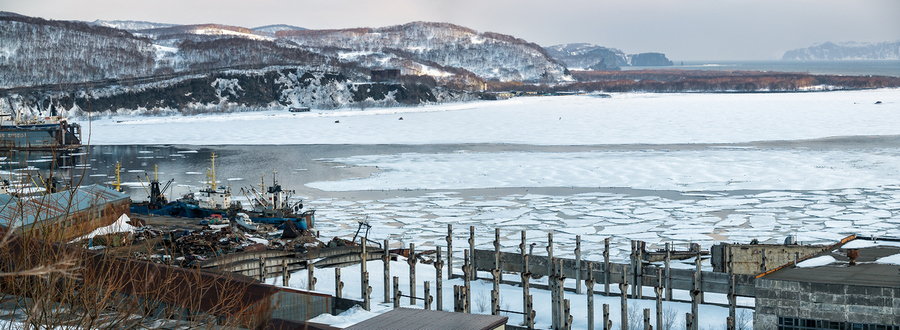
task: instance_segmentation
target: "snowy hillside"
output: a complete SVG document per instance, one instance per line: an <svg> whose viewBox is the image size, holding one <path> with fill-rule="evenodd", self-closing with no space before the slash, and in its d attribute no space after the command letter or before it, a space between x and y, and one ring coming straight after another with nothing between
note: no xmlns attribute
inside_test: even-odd
<svg viewBox="0 0 900 330"><path fill-rule="evenodd" d="M545 47L545 50L554 58L566 64L572 70L617 70L619 67L627 65L626 55L622 51L617 49L604 47L586 43L572 43L570 44L563 44Z"/></svg>
<svg viewBox="0 0 900 330"><path fill-rule="evenodd" d="M142 21L120 20L96 20L87 24L101 26L125 30L133 32L133 31L149 29L162 28L176 26L176 24L161 23Z"/></svg>
<svg viewBox="0 0 900 330"><path fill-rule="evenodd" d="M269 25L257 27L250 29L258 33L268 34L273 35L280 31L304 30L308 30L305 28L283 24L277 24L273 25Z"/></svg>
<svg viewBox="0 0 900 330"><path fill-rule="evenodd" d="M155 51L150 41L144 38L136 37L127 31L99 26L91 26L81 22L55 21L19 16L0 16L0 80L0 88L53 84L62 82L77 83L123 77L147 76L153 74Z"/></svg>
<svg viewBox="0 0 900 330"><path fill-rule="evenodd" d="M837 43L827 42L809 47L787 51L783 56L781 60L900 60L900 41L893 42L866 43L852 42L845 42Z"/></svg>
<svg viewBox="0 0 900 330"><path fill-rule="evenodd" d="M344 49L350 52L364 52L368 55L375 55L399 51L416 61L434 63L440 66L464 69L486 79L497 79L503 81L547 81L570 80L564 66L550 58L540 46L511 36L488 32L481 33L464 27L446 23L413 22L408 24L374 29L366 28L335 30L282 31L278 36L287 38L303 46L319 48Z"/></svg>
<svg viewBox="0 0 900 330"><path fill-rule="evenodd" d="M566 64L572 70L617 70L621 67L628 66L670 66L674 64L667 59L665 55L661 53L652 53L626 54L617 49L604 47L586 43L571 43L545 47L546 52L555 59Z"/></svg>

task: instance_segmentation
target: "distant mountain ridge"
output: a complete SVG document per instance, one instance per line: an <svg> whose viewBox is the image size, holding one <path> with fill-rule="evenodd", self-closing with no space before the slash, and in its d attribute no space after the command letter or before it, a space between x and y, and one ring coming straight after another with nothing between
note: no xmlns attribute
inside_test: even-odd
<svg viewBox="0 0 900 330"><path fill-rule="evenodd" d="M103 26L120 29L132 32L139 30L144 30L148 29L161 28L176 26L177 24L160 23L143 21L121 20L96 20L92 22L88 22L89 25Z"/></svg>
<svg viewBox="0 0 900 330"><path fill-rule="evenodd" d="M572 70L618 70L624 66L669 66L673 65L672 61L668 60L664 54L660 53L654 53L626 54L620 50L586 43L571 43L551 46L544 48L551 57L563 63Z"/></svg>
<svg viewBox="0 0 900 330"><path fill-rule="evenodd" d="M320 49L345 59L353 59L366 66L396 67L417 74L430 72L439 77L462 74L458 69L470 72L484 79L495 79L501 81L521 81L532 82L571 81L565 66L555 60L540 46L512 36L489 32L480 33L471 29L449 23L414 22L406 24L379 28L366 28L327 30L304 30L280 31L275 36L293 41L301 46Z"/></svg>
<svg viewBox="0 0 900 330"><path fill-rule="evenodd" d="M838 43L828 42L811 46L811 47L790 50L784 53L781 60L890 60L900 60L900 41L892 42L865 43L857 42L842 42Z"/></svg>
<svg viewBox="0 0 900 330"><path fill-rule="evenodd" d="M276 24L272 25L269 25L257 27L250 29L259 33L265 33L269 34L273 36L279 31L302 30L308 30L308 29L301 27L291 25L283 24Z"/></svg>

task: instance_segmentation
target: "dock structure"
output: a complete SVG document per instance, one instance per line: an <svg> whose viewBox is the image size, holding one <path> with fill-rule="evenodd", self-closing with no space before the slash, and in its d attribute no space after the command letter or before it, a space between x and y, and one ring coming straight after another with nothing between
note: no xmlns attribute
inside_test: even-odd
<svg viewBox="0 0 900 330"><path fill-rule="evenodd" d="M130 197L113 189L98 185L89 185L71 189L65 190L28 199L24 199L4 194L0 196L0 227L15 228L19 234L29 235L47 240L55 241L70 240L87 234L98 228L110 225L123 215L130 215Z"/></svg>
<svg viewBox="0 0 900 330"><path fill-rule="evenodd" d="M756 282L756 311L754 315L754 328L759 329L900 329L900 266L894 263L900 261L900 240L882 239L876 240L860 239L842 247L833 247L814 255L802 258L783 267L758 275ZM893 263L884 260L892 257L898 260Z"/></svg>

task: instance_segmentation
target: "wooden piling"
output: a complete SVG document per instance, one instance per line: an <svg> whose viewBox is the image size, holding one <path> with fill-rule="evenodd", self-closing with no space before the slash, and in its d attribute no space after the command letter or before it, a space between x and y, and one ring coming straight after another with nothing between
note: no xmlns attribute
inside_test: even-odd
<svg viewBox="0 0 900 330"><path fill-rule="evenodd" d="M588 273L584 283L587 289L587 310L588 330L594 330L594 292L593 288L594 282L592 262L588 262L587 265Z"/></svg>
<svg viewBox="0 0 900 330"><path fill-rule="evenodd" d="M604 291L607 296L610 294L610 277L611 273L610 266L610 257L609 253L610 245L610 238L608 237L604 239L604 250L603 254L604 260L604 284L605 288Z"/></svg>
<svg viewBox="0 0 900 330"><path fill-rule="evenodd" d="M499 315L500 305L499 297L500 291L500 284L502 280L502 274L500 260L500 232L498 228L495 228L495 239L493 243L495 249L493 269L491 271L493 284L493 288L491 292L491 297L492 315Z"/></svg>
<svg viewBox="0 0 900 330"><path fill-rule="evenodd" d="M691 299L691 309L692 321L693 327L687 329L693 330L697 330L696 326L697 327L699 319L699 306L700 284L700 273L697 271L695 271L692 278L693 286L692 290L690 291Z"/></svg>
<svg viewBox="0 0 900 330"><path fill-rule="evenodd" d="M499 286L500 282L500 273L501 273L499 268L495 268L491 270L493 281L493 288L491 291L491 301L492 315L499 315L500 305L500 290Z"/></svg>
<svg viewBox="0 0 900 330"><path fill-rule="evenodd" d="M468 240L469 246L469 254L470 258L469 265L470 265L469 270L469 276L470 280L476 280L478 279L477 275L477 271L474 265L475 264L474 260L475 252L475 231L474 226L470 226L470 236Z"/></svg>
<svg viewBox="0 0 900 330"><path fill-rule="evenodd" d="M367 239L363 237L360 237L361 241L361 251L360 258L361 256L360 281L360 287L361 297L366 297L366 292L368 285L366 278L367 270Z"/></svg>
<svg viewBox="0 0 900 330"><path fill-rule="evenodd" d="M582 294L582 286L581 273L582 269L581 264L581 236L576 234L576 238L575 259L575 270L576 294Z"/></svg>
<svg viewBox="0 0 900 330"><path fill-rule="evenodd" d="M265 283L266 269L265 259L262 257L260 257L259 262L259 269L258 273L259 281Z"/></svg>
<svg viewBox="0 0 900 330"><path fill-rule="evenodd" d="M448 232L446 237L447 247L447 259L448 279L453 279L453 260L452 253L453 255L452 242L452 224L447 224L447 230Z"/></svg>
<svg viewBox="0 0 900 330"><path fill-rule="evenodd" d="M363 287L365 288L363 294L363 308L368 311L370 310L371 304L371 296L372 288L369 284L369 273L365 272L363 276L364 283Z"/></svg>
<svg viewBox="0 0 900 330"><path fill-rule="evenodd" d="M314 269L315 267L312 261L308 255L307 261L308 283L307 289L311 291L315 290L316 279L314 276Z"/></svg>
<svg viewBox="0 0 900 330"><path fill-rule="evenodd" d="M610 318L609 305L610 304L603 304L603 330L612 330L612 326Z"/></svg>
<svg viewBox="0 0 900 330"><path fill-rule="evenodd" d="M471 298L469 294L471 287L471 277L473 265L472 259L469 254L469 250L464 250L464 264L463 268L464 278L464 287L465 299L464 306L467 314L470 312L471 302Z"/></svg>
<svg viewBox="0 0 900 330"><path fill-rule="evenodd" d="M430 282L425 280L424 285L424 309L426 310L430 310L431 308L432 301L433 301L430 290Z"/></svg>
<svg viewBox="0 0 900 330"><path fill-rule="evenodd" d="M702 269L701 265L702 261L701 257L702 255L700 250L698 247L697 251L696 262L697 284L697 288L699 296L700 304L705 303L705 296L702 290Z"/></svg>
<svg viewBox="0 0 900 330"><path fill-rule="evenodd" d="M523 259L523 271L521 275L522 280L521 281L523 289L523 297L524 323L527 328L529 324L533 324L534 311L532 309L532 303L531 296L529 291L531 274L529 268L529 256L524 254ZM525 233L523 230L522 234L524 240Z"/></svg>
<svg viewBox="0 0 900 330"><path fill-rule="evenodd" d="M409 284L410 288L409 292L410 298L410 305L415 305L416 289L416 274L415 274L417 259L415 252L415 244L410 242L409 247L409 258L406 260L410 268L409 271L409 276L410 280Z"/></svg>
<svg viewBox="0 0 900 330"><path fill-rule="evenodd" d="M646 308L644 309L643 310L643 322L644 326L643 329L646 330L650 330L653 328L650 324L650 309Z"/></svg>
<svg viewBox="0 0 900 330"><path fill-rule="evenodd" d="M342 281L341 280L341 268L335 268L335 296L338 298L342 298L342 289L344 285Z"/></svg>
<svg viewBox="0 0 900 330"><path fill-rule="evenodd" d="M628 330L627 300L627 292L628 288L627 275L627 265L622 267L623 274L622 281L619 285L620 294L621 300L621 330Z"/></svg>
<svg viewBox="0 0 900 330"><path fill-rule="evenodd" d="M290 274L289 270L288 272L287 259L285 258L283 259L282 260L282 285L285 286L289 286Z"/></svg>
<svg viewBox="0 0 900 330"><path fill-rule="evenodd" d="M670 266L671 256L671 247L670 243L666 243L665 246L666 251L665 260L666 292L666 300L671 302L672 298L671 270Z"/></svg>
<svg viewBox="0 0 900 330"><path fill-rule="evenodd" d="M546 270L548 277L548 286L551 296L551 325L553 329L559 329L559 316L560 312L556 293L556 282L554 279L555 274L554 270L553 247L553 237L552 233L548 233L548 244L546 248L548 255Z"/></svg>
<svg viewBox="0 0 900 330"><path fill-rule="evenodd" d="M399 289L399 277L395 276L393 278L393 305L395 309L400 307L400 301L402 293Z"/></svg>
<svg viewBox="0 0 900 330"><path fill-rule="evenodd" d="M735 275L730 273L729 280L729 292L727 296L729 305L729 315L728 319L732 322L729 323L729 330L734 330L735 325L733 324L736 319L736 309L735 280Z"/></svg>
<svg viewBox="0 0 900 330"><path fill-rule="evenodd" d="M657 284L655 288L656 308L656 329L663 329L662 323L663 313L663 305L662 301L663 287L663 272L661 268L657 268Z"/></svg>
<svg viewBox="0 0 900 330"><path fill-rule="evenodd" d="M389 285L390 281L390 262L389 241L385 238L383 248L383 254L382 258L383 264L383 277L384 275L383 284L383 291L384 295L383 300L384 303L388 303L391 301L390 294L390 289Z"/></svg>
<svg viewBox="0 0 900 330"><path fill-rule="evenodd" d="M495 249L494 262L494 268L497 269L501 269L500 254L500 232L499 228L495 228L495 239L493 243ZM502 271L499 276L499 281L503 282L502 281Z"/></svg>
<svg viewBox="0 0 900 330"><path fill-rule="evenodd" d="M436 284L437 310L443 310L442 301L442 280L443 264L441 248L440 246L436 246L436 260L434 263L436 274Z"/></svg>

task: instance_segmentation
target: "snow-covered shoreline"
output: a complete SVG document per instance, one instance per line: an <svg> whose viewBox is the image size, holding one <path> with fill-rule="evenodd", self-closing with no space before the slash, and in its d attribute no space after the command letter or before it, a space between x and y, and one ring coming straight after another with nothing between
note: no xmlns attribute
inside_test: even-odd
<svg viewBox="0 0 900 330"><path fill-rule="evenodd" d="M79 122L90 135L89 143L97 145L157 144L215 145L268 144L413 144L498 143L542 145L694 144L813 139L840 136L900 135L900 89L867 90L808 93L721 94L673 94L623 93L606 99L584 96L524 97L501 101L488 101L409 107L313 111L309 113L290 113L285 110L190 116L142 117L117 117Z"/></svg>

